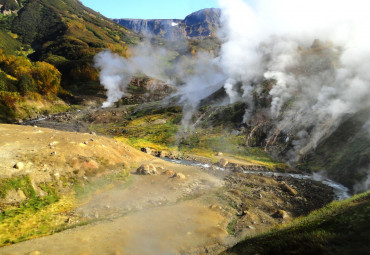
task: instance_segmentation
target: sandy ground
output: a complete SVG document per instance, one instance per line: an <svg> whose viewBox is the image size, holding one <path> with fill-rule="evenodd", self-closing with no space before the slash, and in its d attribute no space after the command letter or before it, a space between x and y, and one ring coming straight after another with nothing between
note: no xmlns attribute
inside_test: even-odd
<svg viewBox="0 0 370 255"><path fill-rule="evenodd" d="M107 171L124 165L133 167L149 163L157 167L159 174L151 176L136 175L133 171L131 185L125 189L118 187L99 193L82 206L76 209L75 214L88 219L102 219L97 223L83 227L77 228L54 235L33 240L6 247L0 249L0 254L27 254L33 251L38 251L42 254L175 254L182 250L187 250L193 247L203 246L220 242L228 234L225 230L228 222L219 212L210 209L210 204L205 202L201 199L202 195L223 186L223 181L216 177L200 171L196 167L183 166L167 162L153 157L110 139L89 134L65 132L33 127L10 125L0 125L1 138L0 143L0 158L2 162L0 170L2 178L18 175L29 174L35 183L54 179L57 170L59 175L68 173L79 167L85 171ZM163 174L167 170L181 172L186 178L182 180ZM22 162L25 166L18 170L13 167L17 162Z"/></svg>
<svg viewBox="0 0 370 255"><path fill-rule="evenodd" d="M73 214L86 219L95 220L92 224L75 228L49 236L31 240L5 247L0 248L0 254L8 255L39 254L74 254L78 255L99 254L166 254L218 254L224 248L247 235L252 235L289 219L275 216L277 210L284 210L287 217L295 216L320 207L331 199L329 190L321 185L304 181L300 183L287 180L288 184L297 189L297 195L289 194L282 186L282 180L251 174L229 172L222 175L210 172L198 167L180 165L164 161L134 149L113 139L85 133L66 132L30 126L0 125L0 174L2 178L18 175L29 175L36 188L38 183L56 180L64 175L74 174L88 178L97 177L101 174L129 167L132 172L129 186L116 186L108 190L103 190L74 210ZM152 164L158 169L158 175L144 176L135 174L135 169L142 164ZM163 173L169 170L185 175L185 179L179 179ZM229 223L235 221L235 235L229 235L227 231ZM14 168L15 164L20 162L24 165L20 169ZM298 213L296 208L306 208Z"/></svg>
<svg viewBox="0 0 370 255"><path fill-rule="evenodd" d="M8 177L14 175L26 174L39 172L40 176L44 171L47 175L59 170L60 174L81 168L87 172L91 171L102 171L109 167L120 166L124 165L128 167L141 161L149 160L153 158L115 140L86 133L69 132L59 131L44 128L25 126L0 124L0 177ZM25 166L18 169L13 166L20 161Z"/></svg>

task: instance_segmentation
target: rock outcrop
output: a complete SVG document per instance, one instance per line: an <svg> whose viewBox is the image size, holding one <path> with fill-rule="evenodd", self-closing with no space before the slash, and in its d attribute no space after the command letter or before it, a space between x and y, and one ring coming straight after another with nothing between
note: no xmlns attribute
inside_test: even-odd
<svg viewBox="0 0 370 255"><path fill-rule="evenodd" d="M137 33L146 35L147 36L157 36L171 40L175 40L181 38L202 38L216 35L220 25L221 10L216 8L208 8L193 13L187 16L184 20L178 19L150 19L146 20L140 19L113 19L113 21Z"/></svg>
<svg viewBox="0 0 370 255"><path fill-rule="evenodd" d="M157 172L156 167L151 164L144 164L140 166L136 171L137 174L144 175L153 175L157 174Z"/></svg>
<svg viewBox="0 0 370 255"><path fill-rule="evenodd" d="M149 36L157 36L172 40L186 36L184 27L179 24L183 21L175 19L150 19L146 20L140 19L114 19L113 21L137 33Z"/></svg>

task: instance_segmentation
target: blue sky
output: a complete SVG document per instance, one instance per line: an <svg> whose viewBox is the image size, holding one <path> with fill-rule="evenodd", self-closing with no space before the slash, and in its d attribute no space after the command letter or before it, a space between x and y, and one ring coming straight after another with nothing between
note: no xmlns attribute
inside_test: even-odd
<svg viewBox="0 0 370 255"><path fill-rule="evenodd" d="M217 0L79 0L85 5L109 18L130 18L153 19L157 18L168 19L177 18L182 19L191 13L198 10L205 8L217 7Z"/></svg>

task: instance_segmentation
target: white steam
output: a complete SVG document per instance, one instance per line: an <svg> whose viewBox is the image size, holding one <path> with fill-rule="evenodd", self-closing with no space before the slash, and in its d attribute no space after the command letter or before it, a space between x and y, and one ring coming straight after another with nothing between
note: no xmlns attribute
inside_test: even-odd
<svg viewBox="0 0 370 255"><path fill-rule="evenodd" d="M223 82L226 78L220 67L219 58L214 59L211 55L204 53L198 53L197 57L183 56L176 61L177 53L161 48L155 48L149 44L143 44L129 50L132 56L129 58L122 57L108 50L102 52L96 55L95 60L95 67L100 70L100 82L107 91L107 98L102 107L109 107L123 97L132 77L139 74L165 81L171 84L176 84L176 80L180 80L182 84L178 86L178 91L176 95L179 99L179 103L184 106L183 111L182 127L185 132L192 130L192 117L202 99L210 95L223 86Z"/></svg>
<svg viewBox="0 0 370 255"><path fill-rule="evenodd" d="M125 88L131 79L131 74L135 72L128 63L126 59L120 57L120 56L109 51L104 51L95 56L95 67L100 69L100 82L104 87L107 91L107 100L103 103L103 107L107 107L111 106L114 102L118 101L123 96Z"/></svg>
<svg viewBox="0 0 370 255"><path fill-rule="evenodd" d="M370 164L366 169L362 169L359 171L363 173L367 176L359 182L354 185L353 189L355 193L358 193L363 192L369 190L370 190Z"/></svg>
<svg viewBox="0 0 370 255"><path fill-rule="evenodd" d="M143 44L131 49L131 58L126 58L122 57L115 53L113 53L109 50L102 51L94 57L95 67L100 70L100 82L107 91L107 100L104 102L102 107L110 107L114 103L121 99L125 92L133 76L138 75L144 75L166 81L167 77L165 73L168 62L174 57L173 53L161 48L154 48L147 44Z"/></svg>
<svg viewBox="0 0 370 255"><path fill-rule="evenodd" d="M182 82L177 94L184 106L183 125L185 130L191 129L191 122L193 114L202 99L210 95L223 85L231 102L244 101L248 106L244 118L246 122L253 116L254 106L253 96L262 80L276 80L270 92L271 105L268 111L270 116L276 125L276 130L272 130L273 135L279 130L288 135L294 147L290 152L290 157L293 164L334 131L344 118L370 106L370 73L367 68L370 57L370 9L366 1L358 0L349 1L315 0L308 2L293 0L258 0L249 5L244 0L220 0L223 27L220 32L220 38L223 42L220 57L215 59L205 54L199 54L197 58L182 57L175 61L175 57L171 52L145 45L132 49L132 57L125 59L109 52L102 52L95 57L96 67L101 70L100 76L101 82L107 90L108 99L103 106L109 106L123 96L125 90L133 75L142 74L165 81L174 77Z"/></svg>
<svg viewBox="0 0 370 255"><path fill-rule="evenodd" d="M224 26L221 34L226 41L222 47L221 53L222 65L226 73L234 84L242 83L243 99L252 105L250 94L251 86L265 79L275 79L276 83L270 92L272 102L270 111L271 117L275 119L277 128L296 137L293 142L294 148L291 152L292 162L296 161L309 150L313 148L324 138L333 132L345 116L370 106L370 73L367 68L370 57L370 29L369 6L366 1L356 0L352 1L316 0L305 2L294 0L263 0L255 1L253 7L241 0L220 0L223 9L222 16ZM224 86L232 100L238 97L229 82Z"/></svg>
<svg viewBox="0 0 370 255"><path fill-rule="evenodd" d="M180 96L180 103L184 105L182 123L183 131L192 131L192 118L194 113L197 109L201 100L209 96L217 90L221 88L225 79L225 76L220 67L219 59L214 59L209 55L205 53L199 53L196 59L193 59L193 63L187 67L192 69L190 73L186 72L183 70L178 70L182 75L181 79L186 83L179 88L177 95ZM187 66L180 62L178 66L182 67Z"/></svg>

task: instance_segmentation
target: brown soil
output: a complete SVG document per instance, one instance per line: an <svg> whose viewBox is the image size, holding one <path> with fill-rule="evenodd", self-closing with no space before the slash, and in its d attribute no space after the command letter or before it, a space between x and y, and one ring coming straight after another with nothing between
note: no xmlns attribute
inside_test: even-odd
<svg viewBox="0 0 370 255"><path fill-rule="evenodd" d="M68 230L51 236L36 239L1 248L0 254L26 254L37 251L42 254L217 254L245 236L262 232L271 227L320 207L329 202L333 196L331 189L317 182L277 177L270 177L226 171L222 173L197 167L186 166L170 163L141 152L112 139L85 133L65 132L42 128L11 125L0 125L0 174L2 178L27 173L36 183L54 180L60 176L74 174L80 178L96 178L101 174L126 168L132 168L132 177L129 187L118 185L108 190L103 190L70 213L79 218L95 220L93 224ZM144 176L135 174L135 169L142 164L153 164L160 174ZM73 117L69 120L43 122L54 127L53 123L63 123L64 127L74 127ZM185 179L174 178L170 175L161 174L167 171L184 174ZM17 169L13 166L20 161L25 165L22 169ZM238 160L238 164L249 164Z"/></svg>
<svg viewBox="0 0 370 255"><path fill-rule="evenodd" d="M36 127L0 124L0 161L2 162L0 166L0 175L2 178L17 175L33 174L41 181L47 181L53 175L62 176L77 170L85 171L87 176L95 175L108 169L113 169L117 170L131 167L136 163L140 161L153 159L148 155L143 154L127 145L118 142L112 139L98 136L86 133L66 132ZM24 166L21 170L14 167L17 162L22 162Z"/></svg>

